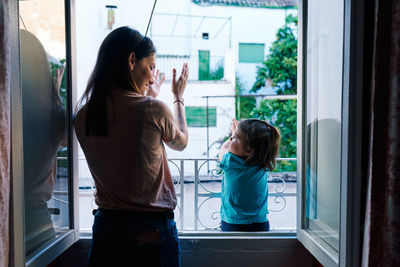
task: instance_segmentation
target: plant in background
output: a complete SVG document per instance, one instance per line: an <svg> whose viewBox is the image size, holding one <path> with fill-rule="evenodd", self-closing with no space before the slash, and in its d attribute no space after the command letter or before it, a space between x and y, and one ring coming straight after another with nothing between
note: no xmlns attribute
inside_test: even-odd
<svg viewBox="0 0 400 267"><path fill-rule="evenodd" d="M257 70L257 79L251 91L256 92L265 86L268 81L278 95L291 94L297 94L297 16L288 15L286 18L286 24L278 30L275 41L272 44L268 55L262 65ZM279 157L296 157L297 139L297 104L296 100L261 100L259 107L253 109L250 115L270 122L276 126L280 131L282 136L281 140ZM278 162L275 171L296 171L296 162Z"/></svg>
<svg viewBox="0 0 400 267"><path fill-rule="evenodd" d="M270 122L280 130L281 137L279 157L284 157L295 158L297 145L296 139L297 133L297 112L296 114L297 104L296 100L262 100L260 106L252 111L252 117L259 118ZM292 161L287 162L281 161L277 163L276 171L296 171L296 163Z"/></svg>
<svg viewBox="0 0 400 267"><path fill-rule="evenodd" d="M257 68L257 76L256 81L251 90L252 92L256 92L260 89L265 86L267 79L274 88L277 94L296 94L297 90L297 27L298 21L296 16L288 15L285 20L286 22L285 26L281 27L276 34L277 39L272 44L268 55L262 66Z"/></svg>
<svg viewBox="0 0 400 267"><path fill-rule="evenodd" d="M256 109L256 101L255 97L237 97L235 98L236 114L236 119L239 120L243 118L251 118L251 112L255 107ZM246 90L245 90L244 86L240 80L241 79L237 76L236 75L235 90L235 94L238 95L244 94Z"/></svg>
<svg viewBox="0 0 400 267"><path fill-rule="evenodd" d="M209 76L209 80L221 80L224 76L224 71L223 60L222 63L220 61L215 68L211 70Z"/></svg>

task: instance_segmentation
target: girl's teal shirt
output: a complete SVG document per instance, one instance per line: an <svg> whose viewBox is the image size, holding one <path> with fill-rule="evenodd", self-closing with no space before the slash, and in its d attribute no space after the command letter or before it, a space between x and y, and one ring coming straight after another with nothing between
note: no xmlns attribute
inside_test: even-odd
<svg viewBox="0 0 400 267"><path fill-rule="evenodd" d="M268 206L268 187L267 182L268 172L262 168L257 166L247 166L243 159L229 152L224 155L219 167L224 171L224 176L222 181L221 196L221 220L233 224L246 224L267 222Z"/></svg>

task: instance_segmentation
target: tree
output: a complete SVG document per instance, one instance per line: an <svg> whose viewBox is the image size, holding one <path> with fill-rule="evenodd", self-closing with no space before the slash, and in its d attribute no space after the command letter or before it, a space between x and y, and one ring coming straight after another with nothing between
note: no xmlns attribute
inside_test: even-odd
<svg viewBox="0 0 400 267"><path fill-rule="evenodd" d="M272 44L268 55L262 66L257 68L257 79L251 91L256 92L266 85L266 81L270 81L272 86L274 87L277 94L296 94L297 90L297 27L298 21L296 16L288 15L285 20L286 22L284 26L278 30L276 35L277 39Z"/></svg>
<svg viewBox="0 0 400 267"><path fill-rule="evenodd" d="M257 78L252 88L251 92L256 92L262 88L268 81L278 95L293 94L297 94L297 17L290 15L287 16L285 25L279 29L276 35L277 39L272 44L268 55L262 66L257 68ZM258 108L254 108L251 113L252 116L269 121L279 129L282 137L280 147L280 157L296 157L297 137L297 104L296 100L262 100ZM296 171L296 166L294 162L280 162L277 168L278 171Z"/></svg>
<svg viewBox="0 0 400 267"><path fill-rule="evenodd" d="M251 118L251 112L256 106L256 101L255 97L236 97L235 99L236 111L236 119L239 120L243 118ZM235 93L236 95L240 95L244 93L245 91L243 83L241 82L239 77L236 77L235 89Z"/></svg>

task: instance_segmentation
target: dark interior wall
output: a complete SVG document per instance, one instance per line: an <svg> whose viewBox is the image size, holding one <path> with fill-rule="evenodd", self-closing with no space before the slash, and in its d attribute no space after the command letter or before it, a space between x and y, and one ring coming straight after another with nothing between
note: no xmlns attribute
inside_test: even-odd
<svg viewBox="0 0 400 267"><path fill-rule="evenodd" d="M255 239L253 238L249 239L237 238L239 239L203 238L181 238L181 263L183 267L188 266L192 267L219 266L239 267L277 266L281 267L292 266L320 266L306 249L301 244L295 237L291 238ZM68 267L73 266L75 267L86 266L86 260L89 252L90 244L90 239L81 239L72 246L55 260L49 267Z"/></svg>

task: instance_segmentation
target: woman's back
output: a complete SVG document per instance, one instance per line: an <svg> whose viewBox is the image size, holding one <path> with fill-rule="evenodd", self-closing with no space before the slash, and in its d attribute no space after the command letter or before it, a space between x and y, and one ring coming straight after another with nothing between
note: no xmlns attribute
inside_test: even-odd
<svg viewBox="0 0 400 267"><path fill-rule="evenodd" d="M100 208L145 211L173 210L176 205L176 198L166 156L165 149L162 141L169 142L173 139L176 133L172 114L165 104L150 97L146 97L127 90L115 90L107 99L108 121L108 137L86 136L85 125L87 109L87 104L79 110L76 116L75 123L76 134L84 152L96 186L96 203Z"/></svg>

